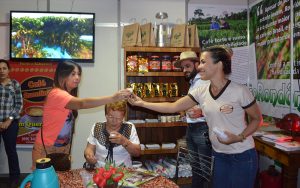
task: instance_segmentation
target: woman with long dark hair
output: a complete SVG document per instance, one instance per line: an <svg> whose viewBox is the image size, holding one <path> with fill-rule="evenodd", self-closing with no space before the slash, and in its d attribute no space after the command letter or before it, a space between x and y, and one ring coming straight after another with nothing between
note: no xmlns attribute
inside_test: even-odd
<svg viewBox="0 0 300 188"><path fill-rule="evenodd" d="M32 153L32 169L35 169L35 163L37 159L42 158L46 156L45 150L46 148L47 153L67 153L69 152L72 129L74 125L75 119L77 116L77 110L91 108L117 101L127 99L130 94L130 91L125 89L118 92L111 96L96 97L90 98L78 98L78 88L81 78L82 69L78 64L69 60L58 64L55 74L54 81L54 88L49 93L44 104L43 117L43 127L37 134ZM44 149L41 136L41 131L42 129L43 140L45 147Z"/></svg>

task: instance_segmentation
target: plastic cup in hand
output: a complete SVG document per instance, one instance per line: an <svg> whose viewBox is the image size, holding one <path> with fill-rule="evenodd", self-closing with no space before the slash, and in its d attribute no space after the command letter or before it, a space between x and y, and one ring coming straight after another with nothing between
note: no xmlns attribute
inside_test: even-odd
<svg viewBox="0 0 300 188"><path fill-rule="evenodd" d="M81 171L80 173L83 183L83 184L85 188L90 188L88 187L92 188L93 186L93 174L90 173L84 170L85 171Z"/></svg>
<svg viewBox="0 0 300 188"><path fill-rule="evenodd" d="M117 136L115 133L114 133L110 133L110 136L108 137L113 138Z"/></svg>
<svg viewBox="0 0 300 188"><path fill-rule="evenodd" d="M133 93L133 88L125 88L128 90L132 93Z"/></svg>
<svg viewBox="0 0 300 188"><path fill-rule="evenodd" d="M193 121L197 119L192 117L194 116L194 111L190 110L192 111L187 111L187 115L189 119Z"/></svg>

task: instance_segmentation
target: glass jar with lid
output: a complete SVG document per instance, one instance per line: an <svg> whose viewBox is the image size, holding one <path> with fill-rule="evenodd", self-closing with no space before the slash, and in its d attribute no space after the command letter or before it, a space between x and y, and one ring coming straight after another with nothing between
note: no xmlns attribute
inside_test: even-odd
<svg viewBox="0 0 300 188"><path fill-rule="evenodd" d="M172 66L171 57L168 55L164 55L163 57L162 55L161 67L161 71L167 71L165 72L172 71Z"/></svg>
<svg viewBox="0 0 300 188"><path fill-rule="evenodd" d="M180 72L183 70L179 67L176 67L175 64L180 58L180 56L179 55L175 55L174 57L173 55L172 62L172 70L175 72Z"/></svg>
<svg viewBox="0 0 300 188"><path fill-rule="evenodd" d="M154 72L159 72L161 69L161 62L159 56L155 55L154 55L150 57L149 62L149 71Z"/></svg>

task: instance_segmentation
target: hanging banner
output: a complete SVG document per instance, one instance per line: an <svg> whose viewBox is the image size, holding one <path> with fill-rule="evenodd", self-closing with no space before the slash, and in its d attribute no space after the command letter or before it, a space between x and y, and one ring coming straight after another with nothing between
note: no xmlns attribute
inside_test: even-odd
<svg viewBox="0 0 300 188"><path fill-rule="evenodd" d="M30 63L14 62L10 62L11 67L10 76L11 78L15 79L20 83L23 97L23 108L20 119L19 124L19 132L17 138L17 147L31 147L35 140L36 134L42 125L43 105L45 98L50 90L53 86L53 80L56 67L56 63Z"/></svg>
<svg viewBox="0 0 300 188"><path fill-rule="evenodd" d="M282 116L290 112L291 105L293 109L299 112L297 109L299 105L298 103L297 94L299 90L294 90L290 81L291 65L291 54L290 50L291 40L290 38L291 34L290 25L291 21L290 17L291 11L290 0L265 0L250 6L250 52L249 56L254 58L250 58L250 66L253 67L250 79L250 87L257 100L260 104L263 114L273 117L282 118ZM293 98L293 104L291 104L291 94ZM293 85L297 84L293 81Z"/></svg>
<svg viewBox="0 0 300 188"><path fill-rule="evenodd" d="M238 83L244 84L248 84L249 60L248 54L247 35L247 6L236 6L214 5L207 5L196 3L189 3L188 8L188 20L190 24L196 24L198 32L200 46L201 50L214 45L224 45L229 47L233 49L232 64L232 73L229 77L229 79Z"/></svg>

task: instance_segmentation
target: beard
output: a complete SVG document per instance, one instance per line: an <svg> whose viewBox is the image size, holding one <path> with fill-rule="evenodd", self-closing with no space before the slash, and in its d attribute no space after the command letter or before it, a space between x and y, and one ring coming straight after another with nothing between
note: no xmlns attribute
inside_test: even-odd
<svg viewBox="0 0 300 188"><path fill-rule="evenodd" d="M189 81L195 77L198 73L199 72L195 69L193 69L193 70L190 74L186 74L185 76L185 80Z"/></svg>

